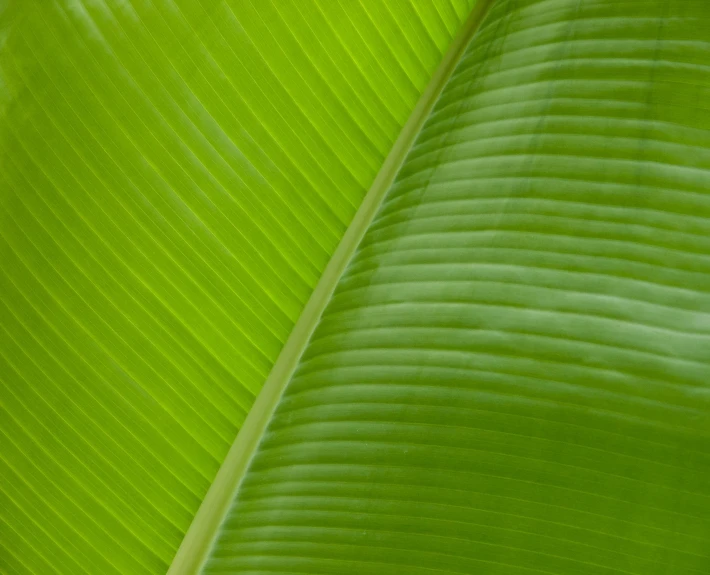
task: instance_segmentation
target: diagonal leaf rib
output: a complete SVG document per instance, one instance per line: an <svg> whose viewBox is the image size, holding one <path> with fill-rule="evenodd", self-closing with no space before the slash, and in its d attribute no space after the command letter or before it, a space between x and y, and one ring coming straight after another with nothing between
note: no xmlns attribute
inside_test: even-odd
<svg viewBox="0 0 710 575"><path fill-rule="evenodd" d="M387 192L441 93L494 0L479 0L446 54L401 132L341 241L298 320L201 505L168 571L168 575L186 575L199 572L213 544L272 415L335 289L337 284L379 208Z"/></svg>
<svg viewBox="0 0 710 575"><path fill-rule="evenodd" d="M0 419L1 494L0 539L13 539L13 553L30 573L165 573L253 402L355 212L450 43L468 15L474 0L333 2L329 0L152 0L145 2L51 0L42 3L9 0L0 9L0 402L9 415ZM435 4L442 5L442 26L419 21L436 15ZM0 571L17 569L0 551Z"/></svg>

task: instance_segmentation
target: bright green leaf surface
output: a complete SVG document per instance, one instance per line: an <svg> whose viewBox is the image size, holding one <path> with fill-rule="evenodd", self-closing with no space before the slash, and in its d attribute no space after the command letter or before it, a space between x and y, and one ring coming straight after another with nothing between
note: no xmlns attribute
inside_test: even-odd
<svg viewBox="0 0 710 575"><path fill-rule="evenodd" d="M209 575L232 573L326 574L687 575L710 573L710 55L710 4L704 0L497 0L451 80L337 290L265 434L207 567Z"/></svg>
<svg viewBox="0 0 710 575"><path fill-rule="evenodd" d="M472 0L363 1L337 0L11 0L2 13L0 86L0 573L132 574L164 573L248 410L354 212L472 5Z"/></svg>

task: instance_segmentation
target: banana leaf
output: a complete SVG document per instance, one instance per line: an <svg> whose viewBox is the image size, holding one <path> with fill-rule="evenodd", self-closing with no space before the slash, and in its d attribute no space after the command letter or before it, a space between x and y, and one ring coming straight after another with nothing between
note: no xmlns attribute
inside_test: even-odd
<svg viewBox="0 0 710 575"><path fill-rule="evenodd" d="M413 574L687 575L710 573L710 66L710 5L704 0L130 0L11 0L0 7L0 167L0 573Z"/></svg>

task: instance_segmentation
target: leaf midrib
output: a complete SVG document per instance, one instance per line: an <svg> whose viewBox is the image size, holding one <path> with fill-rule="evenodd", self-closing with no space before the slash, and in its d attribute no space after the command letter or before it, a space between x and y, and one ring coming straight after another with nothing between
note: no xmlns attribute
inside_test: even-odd
<svg viewBox="0 0 710 575"><path fill-rule="evenodd" d="M379 209L385 196L445 86L494 0L478 0L472 11L448 50L399 135L329 262L287 340L202 502L168 570L167 575L191 575L200 572L215 542L222 524L236 495L270 420L297 365L342 275Z"/></svg>

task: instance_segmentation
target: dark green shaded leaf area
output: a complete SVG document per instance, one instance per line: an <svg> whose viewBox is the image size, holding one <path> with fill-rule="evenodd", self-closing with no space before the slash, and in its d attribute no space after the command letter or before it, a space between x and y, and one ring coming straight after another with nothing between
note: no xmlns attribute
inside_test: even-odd
<svg viewBox="0 0 710 575"><path fill-rule="evenodd" d="M208 574L296 574L697 575L710 573L710 3L703 1L499 0L493 5L421 133L335 293L273 417L205 569Z"/></svg>

